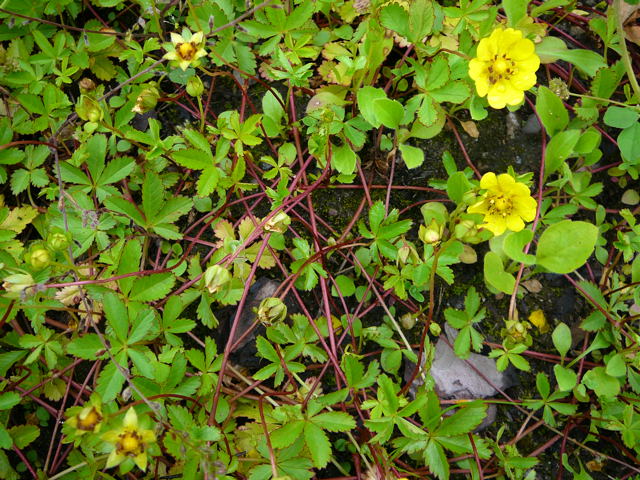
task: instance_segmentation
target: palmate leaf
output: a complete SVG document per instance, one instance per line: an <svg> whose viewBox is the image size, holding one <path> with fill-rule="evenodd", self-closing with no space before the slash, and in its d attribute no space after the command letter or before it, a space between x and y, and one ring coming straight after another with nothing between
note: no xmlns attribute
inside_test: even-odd
<svg viewBox="0 0 640 480"><path fill-rule="evenodd" d="M451 416L445 418L435 432L439 436L446 437L460 435L473 431L482 421L485 418L487 405L480 401L474 401L466 405Z"/></svg>
<svg viewBox="0 0 640 480"><path fill-rule="evenodd" d="M348 431L354 429L356 425L354 420L348 413L335 411L333 412L324 412L312 417L312 421L326 430L333 432L337 432Z"/></svg>
<svg viewBox="0 0 640 480"><path fill-rule="evenodd" d="M311 453L312 459L315 467L320 468L324 468L327 464L331 456L331 444L327 436L321 428L313 423L307 422L304 426L304 433L305 441Z"/></svg>

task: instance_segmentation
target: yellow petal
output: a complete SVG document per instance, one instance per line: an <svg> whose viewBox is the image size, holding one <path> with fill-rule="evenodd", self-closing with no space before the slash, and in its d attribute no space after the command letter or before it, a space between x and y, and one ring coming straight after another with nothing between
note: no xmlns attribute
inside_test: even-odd
<svg viewBox="0 0 640 480"><path fill-rule="evenodd" d="M507 174L500 174L497 178L497 184L499 189L503 192L511 192L516 183L515 179L511 175Z"/></svg>
<svg viewBox="0 0 640 480"><path fill-rule="evenodd" d="M522 38L522 32L518 30L514 30L513 28L506 28L501 34L499 38L499 43L500 51L509 54L515 45L519 43Z"/></svg>
<svg viewBox="0 0 640 480"><path fill-rule="evenodd" d="M481 178L480 185L481 188L484 189L492 190L497 188L498 184L497 178L494 172L488 172Z"/></svg>
<svg viewBox="0 0 640 480"><path fill-rule="evenodd" d="M485 223L481 226L491 231L494 235L498 236L505 232L506 228L506 223L503 217L499 216L490 215L485 217Z"/></svg>
<svg viewBox="0 0 640 480"><path fill-rule="evenodd" d="M520 60L516 61L516 66L519 72L535 73L538 69L540 65L540 59L536 54L525 59Z"/></svg>
<svg viewBox="0 0 640 480"><path fill-rule="evenodd" d="M534 310L530 315L528 319L530 323L537 327L540 333L545 333L549 331L550 327L542 310Z"/></svg>
<svg viewBox="0 0 640 480"><path fill-rule="evenodd" d="M529 222L533 220L535 216L537 208L537 201L531 197L526 198L518 199L514 200L514 209L517 214L522 217L525 221Z"/></svg>
<svg viewBox="0 0 640 480"><path fill-rule="evenodd" d="M143 452L138 455L134 457L134 462L142 471L146 470L147 464L147 452Z"/></svg>
<svg viewBox="0 0 640 480"><path fill-rule="evenodd" d="M521 216L515 215L510 215L506 217L506 225L508 229L514 232L518 232L522 230L524 227L524 223L520 217Z"/></svg>
<svg viewBox="0 0 640 480"><path fill-rule="evenodd" d="M516 61L525 60L534 55L535 47L532 41L528 39L522 39L513 44L510 51L510 58Z"/></svg>
<svg viewBox="0 0 640 480"><path fill-rule="evenodd" d="M171 35L171 42L175 45L182 43L185 43L185 39L180 35L174 32L171 32L170 37Z"/></svg>
<svg viewBox="0 0 640 480"><path fill-rule="evenodd" d="M513 87L519 90L525 91L530 89L536 84L537 80L535 73L531 72L526 72L522 71L512 76L510 80Z"/></svg>
<svg viewBox="0 0 640 480"><path fill-rule="evenodd" d="M488 206L486 200L483 200L469 207L467 211L470 213L474 213L485 214L488 212Z"/></svg>
<svg viewBox="0 0 640 480"><path fill-rule="evenodd" d="M497 43L493 38L493 33L492 36L488 38L483 39L479 42L477 50L477 57L479 60L486 61L492 60L498 52L498 48Z"/></svg>
<svg viewBox="0 0 640 480"><path fill-rule="evenodd" d="M191 43L198 45L202 43L203 39L203 32L200 31L200 32L195 33L191 38Z"/></svg>
<svg viewBox="0 0 640 480"><path fill-rule="evenodd" d="M469 76L475 81L476 81L483 76L487 77L487 65L485 62L481 61L476 58L469 61Z"/></svg>
<svg viewBox="0 0 640 480"><path fill-rule="evenodd" d="M107 468L111 468L116 466L120 464L125 458L125 456L118 454L116 449L114 447L114 449L110 454L107 460L105 467Z"/></svg>
<svg viewBox="0 0 640 480"><path fill-rule="evenodd" d="M178 60L178 56L176 52L174 51L169 51L171 52L167 52L163 57L164 59L171 60Z"/></svg>
<svg viewBox="0 0 640 480"><path fill-rule="evenodd" d="M127 429L137 429L138 425L138 419L137 414L134 408L130 407L127 412L124 418L123 422L123 426Z"/></svg>

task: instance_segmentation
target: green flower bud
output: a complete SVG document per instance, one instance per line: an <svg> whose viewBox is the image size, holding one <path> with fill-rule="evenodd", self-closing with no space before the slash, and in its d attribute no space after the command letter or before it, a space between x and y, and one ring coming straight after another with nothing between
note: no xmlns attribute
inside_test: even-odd
<svg viewBox="0 0 640 480"><path fill-rule="evenodd" d="M290 217L283 211L278 211L272 218L268 220L264 226L265 231L279 233L284 233L287 229L291 221Z"/></svg>
<svg viewBox="0 0 640 480"><path fill-rule="evenodd" d="M411 313L406 313L400 317L400 322L404 329L409 330L413 328L415 326L417 319L416 315Z"/></svg>
<svg viewBox="0 0 640 480"><path fill-rule="evenodd" d="M203 276L204 284L211 294L215 294L222 291L227 288L232 279L231 273L223 267L219 265L213 265L206 270Z"/></svg>
<svg viewBox="0 0 640 480"><path fill-rule="evenodd" d="M138 96L135 104L131 111L136 113L141 114L145 113L153 109L157 104L160 94L158 88L154 85L150 85L143 89Z"/></svg>
<svg viewBox="0 0 640 480"><path fill-rule="evenodd" d="M429 327L429 332L430 330L431 335L436 336L436 337L441 335L442 329L440 325L438 323L432 322Z"/></svg>
<svg viewBox="0 0 640 480"><path fill-rule="evenodd" d="M522 344L529 346L532 344L533 340L528 331L532 328L531 324L527 321L509 320L505 320L505 328L501 329L501 335L505 340L505 345L509 348L518 344Z"/></svg>
<svg viewBox="0 0 640 480"><path fill-rule="evenodd" d="M256 313L259 321L265 325L269 325L283 321L287 315L287 308L283 301L275 297L268 297L261 301Z"/></svg>
<svg viewBox="0 0 640 480"><path fill-rule="evenodd" d="M50 231L47 237L47 245L51 250L56 251L61 251L65 249L70 245L71 241L71 233L67 232L57 227L53 227Z"/></svg>
<svg viewBox="0 0 640 480"><path fill-rule="evenodd" d="M428 227L423 226L425 225L420 225L419 230L419 238L426 244L433 245L439 243L442 238L444 231L444 224L438 224L434 218Z"/></svg>
<svg viewBox="0 0 640 480"><path fill-rule="evenodd" d="M18 298L23 291L35 284L33 277L29 274L13 274L4 278L4 283L3 281L2 287L7 292L6 296L10 298Z"/></svg>
<svg viewBox="0 0 640 480"><path fill-rule="evenodd" d="M196 75L189 78L187 82L186 89L187 93L191 96L196 97L201 96L204 91L204 86L202 80Z"/></svg>
<svg viewBox="0 0 640 480"><path fill-rule="evenodd" d="M51 261L51 254L49 250L41 243L37 243L32 245L27 253L26 252L25 259L26 263L36 270L41 270L45 268L50 265Z"/></svg>
<svg viewBox="0 0 640 480"><path fill-rule="evenodd" d="M98 102L94 99L86 95L81 95L76 106L76 111L79 117L83 120L92 122L96 123L103 119L103 112Z"/></svg>

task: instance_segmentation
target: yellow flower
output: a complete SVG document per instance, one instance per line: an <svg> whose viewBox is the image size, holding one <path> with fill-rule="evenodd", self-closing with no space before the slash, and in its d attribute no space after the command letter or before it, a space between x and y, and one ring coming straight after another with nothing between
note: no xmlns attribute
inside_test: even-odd
<svg viewBox="0 0 640 480"><path fill-rule="evenodd" d="M154 443L156 439L154 432L151 430L141 429L138 424L138 418L134 408L130 407L124 418L122 428L107 432L101 437L106 441L115 445L109 456L106 463L106 468L111 468L117 466L128 458L133 459L134 463L142 470L146 470L148 460L147 455L147 450L150 443Z"/></svg>
<svg viewBox="0 0 640 480"><path fill-rule="evenodd" d="M537 327L540 333L545 333L549 331L550 327L548 322L542 310L538 309L538 310L533 311L530 315L528 319L530 323Z"/></svg>
<svg viewBox="0 0 640 480"><path fill-rule="evenodd" d="M524 229L524 222L530 222L535 218L537 203L535 199L531 197L529 189L524 183L518 182L509 174L501 174L497 176L491 172L484 175L480 182L480 188L487 190L478 202L468 208L468 213L479 213L484 215L484 224L480 225L496 235L501 235L506 229L516 232Z"/></svg>
<svg viewBox="0 0 640 480"><path fill-rule="evenodd" d="M481 97L487 96L489 105L497 109L503 108L507 105L517 105L524 100L524 92L534 86L536 82L536 72L540 64L540 58L536 55L533 42L523 37L522 32L511 28L504 29L498 28L492 32L490 36L481 40L477 49L477 57L471 60L469 64L469 75L475 81L477 93Z"/></svg>
<svg viewBox="0 0 640 480"><path fill-rule="evenodd" d="M199 59L207 54L205 50L203 41L204 37L203 32L198 32L192 35L189 30L185 29L182 36L176 33L171 33L171 38L172 44L167 47L168 52L162 58L170 60L172 64L177 64L182 70L186 70L191 65L196 67L200 64Z"/></svg>
<svg viewBox="0 0 640 480"><path fill-rule="evenodd" d="M88 406L82 407L80 411L75 415L71 416L67 421L68 425L78 430L77 435L81 435L88 432L92 432L95 433L99 431L101 427L103 417L100 405L93 406Z"/></svg>

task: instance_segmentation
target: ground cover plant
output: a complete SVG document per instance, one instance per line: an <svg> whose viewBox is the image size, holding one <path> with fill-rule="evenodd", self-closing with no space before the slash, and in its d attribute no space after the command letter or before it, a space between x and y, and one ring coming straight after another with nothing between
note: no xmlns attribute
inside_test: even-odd
<svg viewBox="0 0 640 480"><path fill-rule="evenodd" d="M359 479L640 479L640 224L638 220L640 156L640 8L638 1L414 0L218 0L2 0L0 12L0 479ZM479 378L487 393L447 392L441 377L453 376L454 367Z"/></svg>

